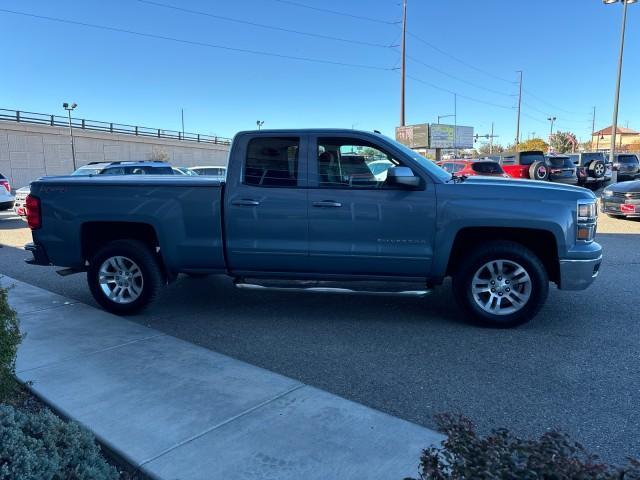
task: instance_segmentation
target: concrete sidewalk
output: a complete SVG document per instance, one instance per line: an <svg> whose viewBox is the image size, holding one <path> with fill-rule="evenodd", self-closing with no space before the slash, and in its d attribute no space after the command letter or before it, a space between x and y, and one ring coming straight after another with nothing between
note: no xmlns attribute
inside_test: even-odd
<svg viewBox="0 0 640 480"><path fill-rule="evenodd" d="M297 381L197 346L86 305L7 277L0 277L0 285L13 286L9 295L10 303L19 313L22 331L27 335L18 353L17 370L19 379L54 408L86 426L107 446L152 477L160 479L319 479L399 479L416 474L421 450L442 440L438 433L303 384Z"/></svg>

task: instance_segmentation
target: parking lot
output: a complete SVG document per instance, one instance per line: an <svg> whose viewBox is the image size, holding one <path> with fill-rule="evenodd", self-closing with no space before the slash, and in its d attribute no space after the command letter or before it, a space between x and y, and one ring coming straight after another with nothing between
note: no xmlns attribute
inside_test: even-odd
<svg viewBox="0 0 640 480"><path fill-rule="evenodd" d="M534 321L515 330L489 330L469 326L456 308L447 283L426 300L416 299L236 291L229 280L212 276L202 279L182 277L165 291L159 302L133 320L211 349L288 376L425 426L434 427L432 415L441 412L460 412L471 418L484 431L494 427L506 427L524 435L537 435L549 429L559 428L609 461L619 461L640 451L640 410L637 405L640 392L640 313L637 302L640 279L640 221L616 220L601 216L598 240L606 250L600 276L592 287L582 292L561 292L553 288L546 306ZM22 261L29 255L19 247L31 239L23 221L4 211L0 215L0 272L95 306L82 275L59 277L54 268L29 266Z"/></svg>

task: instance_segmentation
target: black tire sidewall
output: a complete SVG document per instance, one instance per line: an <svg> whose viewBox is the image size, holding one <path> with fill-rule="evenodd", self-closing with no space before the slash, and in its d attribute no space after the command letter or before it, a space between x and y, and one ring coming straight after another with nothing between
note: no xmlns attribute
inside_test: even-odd
<svg viewBox="0 0 640 480"><path fill-rule="evenodd" d="M155 297L163 282L162 274L156 256L144 243L133 240L116 240L103 247L91 258L87 273L87 281L94 299L106 310L116 314L123 315L136 313L148 305ZM121 256L129 258L137 264L143 276L143 289L141 295L131 303L119 304L112 301L106 296L100 287L99 280L99 268L108 257Z"/></svg>
<svg viewBox="0 0 640 480"><path fill-rule="evenodd" d="M538 312L546 300L548 293L548 276L543 264L534 253L525 247L516 243L507 241L492 243L480 248L466 257L454 276L453 283L454 294L463 310L470 315L473 322L482 326L496 328L509 328L524 324L533 318ZM498 259L511 260L521 265L527 272L532 282L532 289L529 301L522 309L514 313L502 316L492 315L481 309L476 303L471 289L472 279L478 269L487 262Z"/></svg>

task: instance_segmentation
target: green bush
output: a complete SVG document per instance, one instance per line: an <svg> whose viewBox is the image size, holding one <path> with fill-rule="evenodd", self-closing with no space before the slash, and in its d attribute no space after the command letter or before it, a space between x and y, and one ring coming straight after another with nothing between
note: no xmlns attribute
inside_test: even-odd
<svg viewBox="0 0 640 480"><path fill-rule="evenodd" d="M21 411L7 405L0 405L0 480L91 480L118 479L118 474L115 468L106 463L92 435L73 422L66 423L45 408L35 413Z"/></svg>
<svg viewBox="0 0 640 480"><path fill-rule="evenodd" d="M6 401L14 391L15 385L14 377L16 356L18 347L22 339L19 329L19 324L16 312L8 305L8 292L6 288L0 287L0 401Z"/></svg>
<svg viewBox="0 0 640 480"><path fill-rule="evenodd" d="M569 440L565 434L551 432L543 434L539 440L522 440L504 429L494 430L491 434L484 438L477 435L474 425L467 419L461 416L447 415L438 415L436 419L440 430L448 436L440 448L431 448L424 450L420 460L419 480L500 480L504 479L541 480L640 480L640 462L630 459L627 466L619 468L601 463L596 456L588 454L582 446Z"/></svg>

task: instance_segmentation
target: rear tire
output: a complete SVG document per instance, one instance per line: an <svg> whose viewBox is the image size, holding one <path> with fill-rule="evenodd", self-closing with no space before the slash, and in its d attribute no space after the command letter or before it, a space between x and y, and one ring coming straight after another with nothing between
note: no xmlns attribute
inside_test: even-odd
<svg viewBox="0 0 640 480"><path fill-rule="evenodd" d="M90 260L89 267L87 271L87 281L94 299L107 311L120 315L127 315L137 313L154 301L166 282L156 255L145 243L135 240L126 239L113 241L98 250Z"/></svg>
<svg viewBox="0 0 640 480"><path fill-rule="evenodd" d="M547 272L541 261L532 251L518 243L507 241L495 241L476 248L459 262L459 266L453 276L452 286L454 295L459 305L472 321L483 326L497 328L509 328L524 324L533 318L544 304L548 295L549 283Z"/></svg>

